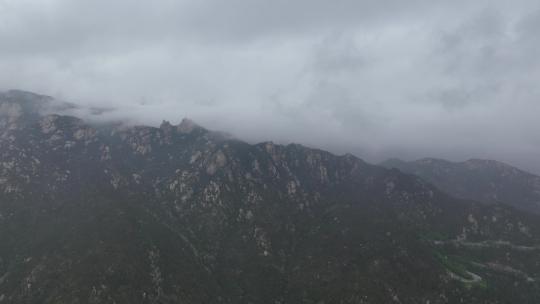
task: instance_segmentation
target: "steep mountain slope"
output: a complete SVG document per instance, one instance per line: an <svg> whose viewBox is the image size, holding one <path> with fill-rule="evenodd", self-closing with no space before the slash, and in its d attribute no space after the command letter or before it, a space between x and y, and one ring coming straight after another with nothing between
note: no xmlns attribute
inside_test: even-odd
<svg viewBox="0 0 540 304"><path fill-rule="evenodd" d="M410 162L394 159L383 162L381 165L388 168L396 168L404 172L414 174L437 186L444 191L454 196L488 203L501 202L519 209L540 214L540 177L500 162L489 160L472 159L464 162L452 162L444 160L428 158Z"/></svg>
<svg viewBox="0 0 540 304"><path fill-rule="evenodd" d="M0 96L0 279L0 303L460 303L538 303L540 299L540 218L499 205L488 206L452 198L414 176L368 164L351 155L339 156L297 145L282 146L269 143L250 145L207 130L186 119L177 127L165 122L158 128L144 126L90 125L75 117L48 114L43 111L43 96L9 92Z"/></svg>

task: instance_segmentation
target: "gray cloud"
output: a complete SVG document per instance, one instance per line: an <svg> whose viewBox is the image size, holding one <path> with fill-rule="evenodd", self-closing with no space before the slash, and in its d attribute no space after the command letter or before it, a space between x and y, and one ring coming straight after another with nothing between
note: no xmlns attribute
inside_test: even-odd
<svg viewBox="0 0 540 304"><path fill-rule="evenodd" d="M0 0L0 89L20 88L47 94L85 105L118 108L104 119L119 118L156 125L164 118L176 122L186 115L211 128L223 129L249 141L272 140L285 143L294 141L340 153L351 152L372 161L395 156L409 158L436 156L457 160L474 157L499 159L540 173L540 119L540 88L537 84L540 76L540 5L535 1L457 1L427 0L404 1L346 0L335 1L315 0L230 0L183 1L165 0L146 1Z"/></svg>

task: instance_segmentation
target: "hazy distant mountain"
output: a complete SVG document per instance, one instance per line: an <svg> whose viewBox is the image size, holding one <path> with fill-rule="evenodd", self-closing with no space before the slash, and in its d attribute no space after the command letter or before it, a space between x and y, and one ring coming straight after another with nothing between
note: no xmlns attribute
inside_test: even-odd
<svg viewBox="0 0 540 304"><path fill-rule="evenodd" d="M50 99L37 95L10 92L0 96L0 303L540 303L540 217L499 205L485 205L453 198L414 176L368 164L351 155L339 156L298 145L279 146L269 142L251 145L205 129L188 120L176 126L165 122L158 128L144 126L90 125L78 118L53 114L41 110Z"/></svg>
<svg viewBox="0 0 540 304"><path fill-rule="evenodd" d="M396 168L404 172L417 175L450 194L457 197L490 203L499 202L524 210L540 213L540 177L500 162L489 160L472 159L464 162L454 162L438 159L428 158L410 162L406 162L396 159L386 161L380 164L388 168Z"/></svg>

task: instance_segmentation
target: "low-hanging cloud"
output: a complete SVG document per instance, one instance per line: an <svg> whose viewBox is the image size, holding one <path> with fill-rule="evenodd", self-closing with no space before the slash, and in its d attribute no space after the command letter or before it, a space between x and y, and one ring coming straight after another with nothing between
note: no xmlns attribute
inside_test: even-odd
<svg viewBox="0 0 540 304"><path fill-rule="evenodd" d="M389 157L416 158L431 156L457 160L475 157L501 160L540 173L540 119L540 59L540 5L535 1L441 1L309 0L149 1L0 0L0 89L22 88L84 105L116 108L104 115L155 125L163 119L177 122L186 115L211 128L227 131L249 141L297 142L327 149L337 153L351 152L373 162Z"/></svg>

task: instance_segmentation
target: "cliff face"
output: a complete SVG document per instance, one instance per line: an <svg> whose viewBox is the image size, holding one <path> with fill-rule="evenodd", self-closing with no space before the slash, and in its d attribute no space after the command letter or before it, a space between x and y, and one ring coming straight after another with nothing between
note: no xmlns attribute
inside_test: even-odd
<svg viewBox="0 0 540 304"><path fill-rule="evenodd" d="M415 177L368 164L353 156L339 156L297 145L282 146L269 143L250 145L216 132L209 131L187 120L177 126L164 122L159 129L145 126L90 125L77 118L42 110L43 104L52 100L38 95L0 96L0 241L0 303L454 303L458 301L481 303L537 303L539 299L540 218L498 205L487 206L453 198Z"/></svg>

